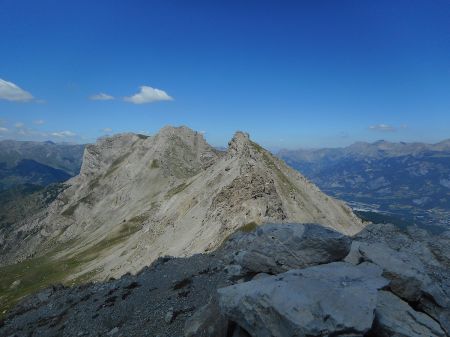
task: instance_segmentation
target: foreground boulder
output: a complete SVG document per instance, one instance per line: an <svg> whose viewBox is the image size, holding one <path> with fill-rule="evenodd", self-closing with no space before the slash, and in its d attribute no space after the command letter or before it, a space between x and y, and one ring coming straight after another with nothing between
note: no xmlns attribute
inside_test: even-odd
<svg viewBox="0 0 450 337"><path fill-rule="evenodd" d="M417 306L435 319L440 321L447 333L450 332L450 302L449 271L441 268L434 268L429 272L430 266L427 267L419 258L410 251L397 251L390 248L387 245L378 243L361 243L358 247L362 260L375 263L383 268L383 276L390 280L390 287L391 291L408 302L416 303ZM435 279L440 278L440 283Z"/></svg>
<svg viewBox="0 0 450 337"><path fill-rule="evenodd" d="M388 281L381 276L382 270L376 265L369 263L364 263L357 266L341 262L336 262L328 264L299 270L294 270L278 275L231 286L218 290L220 307L230 320L234 321L253 336L263 337L278 336L317 336L345 334L364 334L371 328L377 303L378 289L387 285Z"/></svg>
<svg viewBox="0 0 450 337"><path fill-rule="evenodd" d="M378 295L378 303L376 309L376 316L374 324L373 333L380 337L399 336L418 337L425 336L429 337L444 336L446 335L437 322L425 314L414 310L405 302L390 292L384 291L380 291Z"/></svg>
<svg viewBox="0 0 450 337"><path fill-rule="evenodd" d="M311 224L283 224L279 225L271 224L258 227L254 232L235 235L230 241L228 249L233 252L233 262L238 265L242 266L245 271L252 273L265 273L276 274L290 270L295 269L342 260L349 252L351 244L351 239L345 235L319 225Z"/></svg>
<svg viewBox="0 0 450 337"><path fill-rule="evenodd" d="M407 300L417 302L423 297L427 296L431 296L435 302L443 306L449 304L441 288L430 279L425 270L425 267L417 257L401 252L397 252L383 244L367 244L363 243L358 246L363 260L374 263L383 268L385 277L391 279L390 287L394 293Z"/></svg>

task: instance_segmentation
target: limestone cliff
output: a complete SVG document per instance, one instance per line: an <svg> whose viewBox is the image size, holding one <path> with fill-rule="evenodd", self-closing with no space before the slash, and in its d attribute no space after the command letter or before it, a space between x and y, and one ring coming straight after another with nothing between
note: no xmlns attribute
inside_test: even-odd
<svg viewBox="0 0 450 337"><path fill-rule="evenodd" d="M6 264L35 255L51 254L52 259L74 262L68 278L86 277L90 279L101 279L130 272L135 273L162 255L186 256L215 249L235 230L244 226L249 227L268 222L298 223L315 222L347 234L355 234L363 228L362 223L344 203L326 195L301 175L254 142L244 132L236 132L226 152L217 151L207 143L201 134L186 127L166 127L152 137L133 134L122 134L100 140L95 144L86 147L80 174L68 181L68 186L48 208L38 216L19 224L15 236L1 238L5 244L2 263Z"/></svg>

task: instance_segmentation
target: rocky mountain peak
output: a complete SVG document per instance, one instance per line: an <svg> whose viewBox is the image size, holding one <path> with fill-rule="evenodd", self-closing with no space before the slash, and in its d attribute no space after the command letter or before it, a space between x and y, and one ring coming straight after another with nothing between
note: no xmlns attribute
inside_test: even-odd
<svg viewBox="0 0 450 337"><path fill-rule="evenodd" d="M171 136L176 135L183 138L186 137L186 138L193 137L200 135L202 136L202 134L196 131L195 131L188 127L183 125L178 127L176 126L167 125L158 131L157 135L162 136Z"/></svg>
<svg viewBox="0 0 450 337"><path fill-rule="evenodd" d="M159 149L165 148L169 148L174 146L187 148L192 149L196 148L200 148L204 150L211 150L212 148L206 141L204 138L203 133L195 131L185 126L173 127L175 126L165 126L154 136L156 145Z"/></svg>
<svg viewBox="0 0 450 337"><path fill-rule="evenodd" d="M250 153L251 147L251 143L250 136L248 133L241 131L237 131L229 142L228 145L228 149L227 153L231 156L248 156Z"/></svg>
<svg viewBox="0 0 450 337"><path fill-rule="evenodd" d="M165 170L170 172L179 171L174 175L186 177L198 172L200 169L205 168L212 164L219 157L219 151L215 150L212 146L207 143L203 136L203 133L195 131L185 126L176 127L170 126L166 126L159 131L154 137L152 142L152 146L162 163L165 163Z"/></svg>
<svg viewBox="0 0 450 337"><path fill-rule="evenodd" d="M29 235L34 241L19 241L15 237L7 238L8 253L0 258L0 262L14 261L22 256L37 253L44 254L46 247L58 248L64 246L63 253L54 258L63 261L70 259L82 259L84 268L77 268L67 277L74 278L87 274L96 279L120 276L128 272L136 272L159 257L164 255L185 256L210 251L220 246L225 238L241 227L250 227L269 222L315 222L348 234L354 234L364 227L346 205L325 195L298 173L251 140L247 133L237 132L231 140L226 154L211 147L204 139L202 134L185 127L167 127L153 136L126 134L105 138L86 148L82 171L79 175L70 180L67 187L49 207L45 215L33 224L29 220L20 230L25 233L44 233L38 236ZM17 242L22 246L17 249Z"/></svg>

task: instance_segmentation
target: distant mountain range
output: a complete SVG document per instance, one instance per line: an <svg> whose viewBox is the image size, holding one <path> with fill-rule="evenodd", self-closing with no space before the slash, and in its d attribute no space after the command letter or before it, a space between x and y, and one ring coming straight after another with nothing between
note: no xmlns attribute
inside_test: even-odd
<svg viewBox="0 0 450 337"><path fill-rule="evenodd" d="M18 187L20 191L20 185L29 185L46 186L52 183L64 181L75 175L79 172L81 165L81 161L85 145L59 144L51 142L40 142L5 140L0 142L0 191Z"/></svg>
<svg viewBox="0 0 450 337"><path fill-rule="evenodd" d="M414 143L393 143L385 141L378 141L374 143L359 142L344 148L338 148L286 150L279 151L278 156L297 169L319 186L325 192L352 203L354 208L382 213L398 215L409 222L417 222L433 224L441 223L448 224L450 211L450 140L446 140L436 144Z"/></svg>

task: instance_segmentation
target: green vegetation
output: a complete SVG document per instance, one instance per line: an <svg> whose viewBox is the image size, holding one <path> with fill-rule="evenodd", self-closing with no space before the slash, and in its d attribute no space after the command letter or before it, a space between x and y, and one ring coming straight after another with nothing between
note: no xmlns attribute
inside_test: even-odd
<svg viewBox="0 0 450 337"><path fill-rule="evenodd" d="M116 232L111 233L102 240L90 247L84 250L76 255L76 259L84 263L93 260L98 257L100 253L123 242L131 235L135 233L140 230L143 220L142 216L137 216L122 224L119 230Z"/></svg>
<svg viewBox="0 0 450 337"><path fill-rule="evenodd" d="M237 229L239 230L239 231L247 233L255 231L257 229L258 225L255 221L248 223L244 225Z"/></svg>
<svg viewBox="0 0 450 337"><path fill-rule="evenodd" d="M8 309L14 305L21 299L30 294L34 293L47 287L52 284L63 283L66 278L73 273L76 268L81 264L75 259L69 259L65 261L58 261L52 258L52 253L42 257L32 258L16 264L3 267L0 268L0 318L4 315ZM14 287L12 283L16 281L21 282Z"/></svg>
<svg viewBox="0 0 450 337"><path fill-rule="evenodd" d="M46 205L47 205L54 201L60 193L64 191L64 190L69 186L63 183L55 183L57 184L52 184L48 186L43 190L43 194Z"/></svg>
<svg viewBox="0 0 450 337"><path fill-rule="evenodd" d="M4 228L8 227L24 218L31 216L42 210L56 198L67 186L61 183L57 183L44 187L38 186L30 184L20 185L5 191L0 191L0 228Z"/></svg>
<svg viewBox="0 0 450 337"><path fill-rule="evenodd" d="M236 231L226 236L219 247L219 249L223 248L233 234L237 232L242 232L249 233L255 231L258 227L259 225L254 221L251 222L246 224L242 226L235 230Z"/></svg>
<svg viewBox="0 0 450 337"><path fill-rule="evenodd" d="M60 246L49 252L44 256L32 258L16 264L3 267L0 267L0 318L5 315L6 311L18 302L22 298L45 288L53 284L77 285L87 282L95 276L95 271L82 275L74 280L68 281L69 277L80 271L80 267L86 263L94 260L103 252L122 243L131 235L135 233L141 228L142 222L147 218L142 214L128 220L121 224L118 230L112 232L99 242L92 246L82 250L71 256L57 259L56 255L76 245L75 241L70 242ZM20 281L20 283L14 287L12 286L15 281Z"/></svg>
<svg viewBox="0 0 450 337"><path fill-rule="evenodd" d="M155 168L159 168L160 167L157 160L155 159L153 159L150 167L153 169Z"/></svg>

